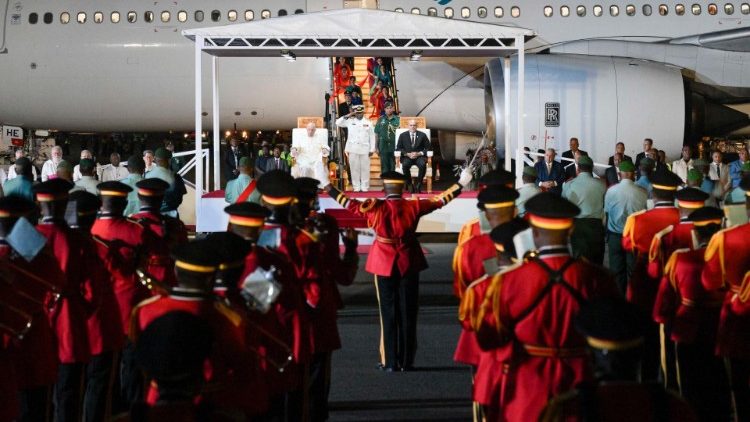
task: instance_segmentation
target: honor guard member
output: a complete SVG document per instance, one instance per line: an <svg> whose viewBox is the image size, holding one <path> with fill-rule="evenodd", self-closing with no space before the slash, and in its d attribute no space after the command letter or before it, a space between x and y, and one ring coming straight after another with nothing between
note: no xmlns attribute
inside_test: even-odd
<svg viewBox="0 0 750 422"><path fill-rule="evenodd" d="M19 252L12 248L8 241L13 228L21 218L33 218L36 208L34 203L21 197L11 196L0 198L0 265L9 270L3 278L4 281L14 281L8 288L14 293L22 291L21 286L31 287L31 275L45 284L34 285L35 297L34 303L29 304L29 311L24 318L30 319L30 326L26 325L15 335L16 339L2 342L9 347L8 353L9 361L3 361L11 366L17 376L12 395L17 394L19 408L3 408L0 412L7 411L11 413L18 411L18 421L42 421L47 419L46 414L50 400L49 394L52 386L58 380L58 353L54 331L50 325L46 310L65 284L65 278L58 265L50 247L46 246L28 263ZM3 373L4 382L11 386L12 373ZM0 302L12 299L8 292L1 295ZM2 400L14 398L3 393ZM31 234L34 229L26 220Z"/></svg>
<svg viewBox="0 0 750 422"><path fill-rule="evenodd" d="M528 201L526 208L538 252L534 253L522 264L510 268L492 277L485 300L489 305L482 320L478 322L477 338L481 346L487 350L505 347L512 349L512 355L507 358L510 363L499 403L501 415L497 420L514 421L537 420L548 399L568 390L578 384L591 379L584 338L573 330L573 321L582 306L588 301L601 296L616 295L616 288L608 273L602 267L571 257L568 246L574 219L581 210L569 201L551 192L543 192Z"/></svg>
<svg viewBox="0 0 750 422"><path fill-rule="evenodd" d="M159 250L153 246L157 242L152 233L139 223L123 216L123 211L127 205L127 196L132 188L120 182L111 181L98 184L102 206L99 214L91 229L91 233L99 241L105 244L107 248L99 252L107 254L100 257L110 272L124 336L128 334L130 318L133 307L150 296L152 286L143 285L135 270L145 268L154 250ZM124 402L128 405L142 399L142 384L134 360L134 345L127 341L121 355L121 392Z"/></svg>
<svg viewBox="0 0 750 422"><path fill-rule="evenodd" d="M368 119L364 118L364 106L360 104L352 107L354 111L346 115L339 117L335 122L337 127L346 128L348 133L345 149L345 153L349 163L352 182L354 192L365 192L369 190L370 169L370 156L375 152L376 146L375 135L371 121Z"/></svg>
<svg viewBox="0 0 750 422"><path fill-rule="evenodd" d="M649 254L648 275L653 278L661 280L662 272L667 261L673 252L678 249L692 248L693 244L693 222L687 217L694 211L704 207L705 202L710 196L699 189L693 188L685 188L677 191L675 195L678 211L679 209L680 220L678 224L669 226L658 232L654 237L651 243Z"/></svg>
<svg viewBox="0 0 750 422"><path fill-rule="evenodd" d="M288 394L301 391L303 365L309 352L308 326L304 295L292 265L287 256L279 252L257 244L266 221L272 212L257 203L243 202L225 207L225 211L229 216L229 231L242 237L251 247L244 259L244 267L237 286L227 285L223 287L226 296L236 304L243 304L249 309L247 314L251 333L253 325L259 326L267 334L262 336L261 347L257 349L261 356L261 365L268 387L270 407L267 417L284 418L287 411L286 399ZM238 293L245 279L261 271L272 271L273 277L282 287L277 299L267 311L246 302ZM254 336L260 332L256 330L248 337L248 344L252 347ZM285 365L278 368L279 364Z"/></svg>
<svg viewBox="0 0 750 422"><path fill-rule="evenodd" d="M161 214L160 209L165 193L169 186L166 182L157 178L143 179L135 184L140 205L140 211L134 214L130 218L137 221L148 230L152 232L155 238L159 240L156 244L158 251L150 258L146 269L148 273L160 282L169 286L174 285L174 264L169 254L175 247L188 242L188 234L185 225L177 218Z"/></svg>
<svg viewBox="0 0 750 422"><path fill-rule="evenodd" d="M627 295L628 301L640 307L644 312L648 313L652 311L660 279L659 281L648 276L648 260L651 243L655 235L665 228L679 223L679 211L674 205L676 189L683 183L678 176L668 171L660 171L652 175L654 208L634 213L629 216L624 227L622 239L622 248L634 255L634 266L628 282ZM644 380L651 381L658 379L660 365L659 326L654 323L650 323L645 338L645 346L642 375Z"/></svg>
<svg viewBox="0 0 750 422"><path fill-rule="evenodd" d="M352 284L358 268L357 239L357 232L351 229L340 235L338 223L334 217L317 211L318 180L304 177L295 179L297 190L297 199L296 208L302 219L302 229L317 237L321 262L320 294L321 298L316 311L310 314L313 358L310 367L310 420L315 421L324 421L328 419L328 392L330 388L331 362L332 352L342 348L337 325L337 311L344 307L337 285L347 286ZM339 239L343 239L345 250L344 259L340 255Z"/></svg>
<svg viewBox="0 0 750 422"><path fill-rule="evenodd" d="M704 265L705 250L709 240L720 229L723 218L722 210L711 207L702 207L689 214L688 220L696 241L694 246L691 241L687 248L676 249L668 260L660 286L653 312L654 320L668 327L676 360L677 379L680 393L695 409L701 420L730 420L731 398L727 376L722 358L715 355L716 333L725 292L715 291L708 292L702 287L701 276Z"/></svg>
<svg viewBox="0 0 750 422"><path fill-rule="evenodd" d="M375 240L364 270L375 275L376 290L378 297L381 325L381 358L377 368L390 372L401 369L407 371L413 369L416 347L416 325L418 306L419 273L428 266L416 235L416 230L420 217L442 207L460 194L462 187L469 183L472 177L470 170L463 170L458 182L441 194L430 199L406 200L402 197L407 176L397 172L381 173L386 195L386 199L369 199L363 202L353 200L329 184L328 194L345 208L357 215L366 218L369 226L376 232Z"/></svg>
<svg viewBox="0 0 750 422"><path fill-rule="evenodd" d="M483 265L485 273L468 286L461 301L459 309L459 319L464 330L475 336L475 329L479 328L479 323L484 317L484 310L488 306L485 302L485 295L493 276L511 267L516 260L516 253L513 239L515 235L529 227L525 220L516 218L497 226L491 231L490 236L493 246L494 260L484 260L488 264ZM506 347L485 351L480 350L479 357L473 381L474 420L483 420L483 416L488 420L497 420L499 416L499 400L501 396L500 390L503 384L504 374L507 364L504 360L510 348ZM481 414L478 410L477 404L481 406Z"/></svg>
<svg viewBox="0 0 750 422"><path fill-rule="evenodd" d="M225 201L231 204L246 201L260 203L260 194L255 187L255 182L252 176L253 167L252 166L252 161L250 157L241 157L238 166L239 173L237 177L228 181L225 190Z"/></svg>
<svg viewBox="0 0 750 422"><path fill-rule="evenodd" d="M537 171L533 166L528 166L523 168L522 180L523 184L517 189L519 196L516 200L516 206L519 217L525 217L525 203L532 197L541 192L541 189L536 185Z"/></svg>
<svg viewBox="0 0 750 422"><path fill-rule="evenodd" d="M585 383L568 392L557 396L549 402L539 420L543 422L584 421L664 421L695 422L699 420L686 402L674 393L655 383L639 383L639 365L643 350L646 316L640 309L618 297L594 300L582 308L575 321L576 328L585 337L593 362L595 382Z"/></svg>
<svg viewBox="0 0 750 422"><path fill-rule="evenodd" d="M488 264L492 269L497 259L497 252L494 244L489 234L479 234L458 245L454 253L453 261L454 275L454 295L461 300L467 287L474 282L487 275L488 271L484 262L488 260ZM518 196L518 192L511 188L501 185L494 185L486 188L479 192L477 199L477 207L483 212L492 230L499 225L513 220L515 216L515 201ZM460 335L456 349L453 357L454 361L470 365L476 368L479 361L480 349L473 332L463 329Z"/></svg>
<svg viewBox="0 0 750 422"><path fill-rule="evenodd" d="M484 212L480 211L478 217L470 220L463 225L459 232L457 243L458 246L470 238L483 233L488 234L492 229L485 217ZM490 186L499 185L514 188L515 176L511 173L503 169L497 169L489 172L482 176L477 180L478 190L480 191L485 188Z"/></svg>
<svg viewBox="0 0 750 422"><path fill-rule="evenodd" d="M139 181L143 180L143 176L145 169L145 164L143 159L135 154L128 158L127 167L129 175L120 181L133 189L128 195L128 202L126 208L123 213L126 217L138 212L140 208L140 204L138 200L138 195L136 185Z"/></svg>
<svg viewBox="0 0 750 422"><path fill-rule="evenodd" d="M702 275L703 287L710 291L721 289L728 289L722 307L717 336L716 353L726 359L737 420L750 420L750 357L750 303L747 296L750 291L750 249L747 244L750 237L750 222L718 231L709 241L704 258L706 262ZM750 216L750 176L745 176L741 181L739 186L746 191L746 207Z"/></svg>
<svg viewBox="0 0 750 422"><path fill-rule="evenodd" d="M96 240L90 232L102 203L97 196L85 191L74 191L69 195L68 215L67 219L73 233L82 247L82 258L79 265L86 270L82 273L86 284L90 286L98 300L92 303L90 314L87 321L88 340L91 359L86 366L84 383L85 387L83 405L83 420L89 422L104 420L109 401L114 372L115 354L121 350L124 344L123 332L109 272L103 261L98 257L107 254L106 245Z"/></svg>
<svg viewBox="0 0 750 422"><path fill-rule="evenodd" d="M79 239L73 234L65 219L69 192L74 185L60 178L48 180L34 187L34 193L41 212L41 220L37 227L38 231L47 238L48 244L57 260L57 265L65 277L61 298L50 312L50 322L56 334L60 366L54 392L55 412L55 420L80 420L80 387L82 380L84 367L90 358L86 320L90 307L82 293L86 290L90 291L90 285L84 285L83 268L80 264L84 256Z"/></svg>
<svg viewBox="0 0 750 422"><path fill-rule="evenodd" d="M609 188L605 194L604 209L607 219L607 235L609 266L610 271L614 274L618 288L622 294L626 295L628 275L632 273L634 263L634 255L622 247L622 233L629 216L646 209L648 197L648 191L634 184L635 167L631 161L622 161L619 166L621 181Z"/></svg>
<svg viewBox="0 0 750 422"><path fill-rule="evenodd" d="M215 245L204 239L181 245L175 248L173 255L177 277L177 285L166 295L155 296L138 304L133 310L130 327L130 340L137 345L141 333L156 319L171 312L183 311L199 317L208 323L215 336L215 344L204 366L203 374L205 383L203 394L205 402L224 407L228 411L242 409L243 401L225 401L223 397L231 397L232 391L228 388L239 381L247 368L246 363L245 322L242 316L223 303L215 300L212 294L214 279L220 263L220 258L215 251ZM151 380L145 402L151 405L157 403L161 397L159 385ZM243 400L253 400L250 396Z"/></svg>
<svg viewBox="0 0 750 422"><path fill-rule="evenodd" d="M581 213L576 217L571 238L572 254L577 257L583 257L598 265L602 265L604 260L604 239L605 235L603 223L604 211L604 198L606 190L606 186L602 180L593 178L593 160L584 154L578 157L577 176L562 185L562 196L570 201L581 209Z"/></svg>
<svg viewBox="0 0 750 422"><path fill-rule="evenodd" d="M394 113L395 108L393 102L386 102L384 107L385 115L380 116L375 125L374 131L377 145L377 152L379 156L381 164L381 173L395 171L395 161L394 154L396 143L395 135L396 131L400 126L400 117Z"/></svg>

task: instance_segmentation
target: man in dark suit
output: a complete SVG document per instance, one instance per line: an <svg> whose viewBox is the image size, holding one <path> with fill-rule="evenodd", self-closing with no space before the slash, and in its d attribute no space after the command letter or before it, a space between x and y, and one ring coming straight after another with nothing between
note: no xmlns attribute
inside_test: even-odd
<svg viewBox="0 0 750 422"><path fill-rule="evenodd" d="M418 168L418 177L416 187L412 187L412 192L420 193L421 189L421 185L426 173L427 153L430 146L430 141L424 133L417 130L417 125L415 120L408 120L408 126L409 130L400 135L395 149L401 153L401 161L403 174L407 176L406 189L411 186L410 167L415 164Z"/></svg>
<svg viewBox="0 0 750 422"><path fill-rule="evenodd" d="M562 153L562 158L573 160L577 159L576 158L576 152L580 152L580 155L588 156L588 152L579 149L579 141L577 137L572 137L569 141L569 145L570 149ZM574 161L570 161L562 160L562 164L565 170L566 179L573 179L576 175L576 166Z"/></svg>
<svg viewBox="0 0 750 422"><path fill-rule="evenodd" d="M629 156L625 154L625 147L623 142L617 142L615 150L615 154L621 154L622 158L621 157L621 161L631 161L632 163L632 158ZM608 165L611 166L616 166L616 168L619 164L616 165L614 162L614 155L609 157L608 161Z"/></svg>
<svg viewBox="0 0 750 422"><path fill-rule="evenodd" d="M238 163L241 158L246 155L239 145L239 141L235 138L231 138L229 141L230 147L226 150L223 159L224 163L224 173L226 181L234 179L239 175Z"/></svg>
<svg viewBox="0 0 750 422"><path fill-rule="evenodd" d="M643 151L637 154L636 157L635 166L638 171L639 167L639 166L642 159L645 158L647 152L651 149L652 149L653 144L653 140L649 138L645 138L643 141Z"/></svg>
<svg viewBox="0 0 750 422"><path fill-rule="evenodd" d="M549 148L545 153L545 158L543 162L538 162L534 165L537 172L536 184L544 191L548 191L561 196L562 190L562 186L565 180L565 172L562 164L554 160L556 153L553 148Z"/></svg>
<svg viewBox="0 0 750 422"><path fill-rule="evenodd" d="M281 157L281 146L275 145L273 149L273 156L269 158L266 162L266 166L265 171L267 172L273 170L282 170L290 174L291 170L289 164L285 159Z"/></svg>
<svg viewBox="0 0 750 422"><path fill-rule="evenodd" d="M619 183L620 179L619 170L619 166L622 161L631 161L629 160L623 160L623 153L615 153L614 157L610 157L613 164L605 170L605 176L608 187Z"/></svg>

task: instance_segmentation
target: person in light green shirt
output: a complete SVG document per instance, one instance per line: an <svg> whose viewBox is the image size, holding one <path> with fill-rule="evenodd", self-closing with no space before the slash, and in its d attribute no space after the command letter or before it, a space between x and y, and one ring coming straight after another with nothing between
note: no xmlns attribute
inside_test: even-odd
<svg viewBox="0 0 750 422"><path fill-rule="evenodd" d="M142 175L145 169L145 163L141 158L136 155L134 155L128 158L127 168L129 172L128 176L120 181L134 189L128 193L127 201L127 205L124 211L123 216L129 216L139 212L140 208L140 202L138 198L136 184L143 179Z"/></svg>
<svg viewBox="0 0 750 422"><path fill-rule="evenodd" d="M523 169L522 179L523 185L518 188L519 196L516 200L516 204L518 215L522 218L525 214L525 203L531 198L541 192L535 181L539 175L534 167L528 166Z"/></svg>
<svg viewBox="0 0 750 422"><path fill-rule="evenodd" d="M238 177L228 182L225 189L225 201L231 204L236 203L240 196L250 184L253 180L252 175L252 160L248 157L242 157L239 161L238 169L240 173ZM260 204L260 193L255 188L246 201Z"/></svg>
<svg viewBox="0 0 750 422"><path fill-rule="evenodd" d="M746 201L746 191L744 190L738 185L728 193L725 198L725 203L729 205L736 204L744 204ZM750 175L750 161L746 161L740 169L739 177L740 181L741 179Z"/></svg>
<svg viewBox="0 0 750 422"><path fill-rule="evenodd" d="M29 200L33 202L35 198L32 190L33 182L32 163L27 157L19 157L14 164L17 177L6 180L3 185L4 195L7 196L18 196Z"/></svg>
<svg viewBox="0 0 750 422"><path fill-rule="evenodd" d="M379 118L375 125L374 131L376 136L376 140L381 166L381 173L384 173L395 170L395 163L394 152L396 143L395 134L400 125L400 117L394 114L394 104L389 102L385 104L385 114Z"/></svg>
<svg viewBox="0 0 750 422"><path fill-rule="evenodd" d="M606 187L602 180L594 178L592 174L593 168L593 162L590 157L582 155L578 159L578 175L573 179L565 183L562 190L562 197L567 199L580 208L580 212L575 221L573 232L571 236L571 244L574 257L583 256L595 264L602 265L604 257L604 239L605 235L603 223L604 209L604 198L606 191Z"/></svg>

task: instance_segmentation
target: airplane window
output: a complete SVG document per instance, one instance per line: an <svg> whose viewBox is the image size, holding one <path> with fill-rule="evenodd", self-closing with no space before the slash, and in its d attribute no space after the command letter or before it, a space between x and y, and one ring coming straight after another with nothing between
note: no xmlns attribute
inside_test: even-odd
<svg viewBox="0 0 750 422"><path fill-rule="evenodd" d="M394 11L398 13L403 13L404 11L404 9L402 8L396 8Z"/></svg>
<svg viewBox="0 0 750 422"><path fill-rule="evenodd" d="M727 15L732 15L734 12L734 7L731 3L727 3L724 7L724 10Z"/></svg>
<svg viewBox="0 0 750 422"><path fill-rule="evenodd" d="M296 9L294 13L295 14L303 14L304 12L304 10L302 9Z"/></svg>
<svg viewBox="0 0 750 422"><path fill-rule="evenodd" d="M111 13L110 18L111 22L114 23L119 23L120 19L120 13L116 11L115 11Z"/></svg>
<svg viewBox="0 0 750 422"><path fill-rule="evenodd" d="M151 11L147 11L145 12L144 13L144 21L148 23L149 23L153 22L154 18L154 13Z"/></svg>
<svg viewBox="0 0 750 422"><path fill-rule="evenodd" d="M626 6L626 14L629 16L634 16L636 12L636 7L633 5L631 4Z"/></svg>
<svg viewBox="0 0 750 422"><path fill-rule="evenodd" d="M263 19L267 19L271 17L271 12L268 10L262 10L261 14L261 18Z"/></svg>
<svg viewBox="0 0 750 422"><path fill-rule="evenodd" d="M675 13L679 16L681 16L685 14L685 6L682 4L679 4L675 5Z"/></svg>
<svg viewBox="0 0 750 422"><path fill-rule="evenodd" d="M411 14L418 15L420 14L420 9L415 7L411 9Z"/></svg>
<svg viewBox="0 0 750 422"><path fill-rule="evenodd" d="M137 16L136 12L132 11L129 11L127 15L127 21L130 23L135 23L137 20Z"/></svg>
<svg viewBox="0 0 750 422"><path fill-rule="evenodd" d="M218 10L213 10L211 13L211 20L214 22L218 22L221 18L221 12Z"/></svg>
<svg viewBox="0 0 750 422"><path fill-rule="evenodd" d="M717 5L712 3L708 5L708 13L711 15L716 15L718 11Z"/></svg>
<svg viewBox="0 0 750 422"><path fill-rule="evenodd" d="M746 3L743 3L741 6L741 13L746 15L749 14L750 14L750 4ZM46 21L46 16L45 18L45 23Z"/></svg>
<svg viewBox="0 0 750 422"><path fill-rule="evenodd" d="M665 16L668 15L669 10L668 6L664 4L660 4L659 7L659 13L661 16Z"/></svg>
<svg viewBox="0 0 750 422"><path fill-rule="evenodd" d="M642 12L644 16L650 16L652 13L652 8L650 5L646 4L642 6Z"/></svg>
<svg viewBox="0 0 750 422"><path fill-rule="evenodd" d="M495 7L494 12L494 16L497 18L501 18L504 16L504 12L502 7Z"/></svg>
<svg viewBox="0 0 750 422"><path fill-rule="evenodd" d="M177 18L179 22L186 22L188 17L188 15L186 11L182 10L177 13Z"/></svg>
<svg viewBox="0 0 750 422"><path fill-rule="evenodd" d="M567 6L561 6L560 8L560 12L561 16L566 17L568 17L570 14L570 8Z"/></svg>
<svg viewBox="0 0 750 422"><path fill-rule="evenodd" d="M516 18L520 17L521 13L520 8L517 6L513 6L511 9L511 16L515 18Z"/></svg>
<svg viewBox="0 0 750 422"><path fill-rule="evenodd" d="M444 11L444 16L447 18L452 19L454 16L454 12L453 8L449 7L446 7Z"/></svg>
<svg viewBox="0 0 750 422"><path fill-rule="evenodd" d="M277 16L286 16L288 15L286 10L284 9L280 9Z"/></svg>
<svg viewBox="0 0 750 422"><path fill-rule="evenodd" d="M94 15L94 22L98 24L102 23L103 21L103 13L101 12L95 12Z"/></svg>
<svg viewBox="0 0 750 422"><path fill-rule="evenodd" d="M601 16L603 11L602 6L598 5L595 5L593 8L593 12L594 16L599 17Z"/></svg>
<svg viewBox="0 0 750 422"><path fill-rule="evenodd" d="M694 4L691 6L692 14L695 15L700 15L701 11L701 6L698 4Z"/></svg>
<svg viewBox="0 0 750 422"><path fill-rule="evenodd" d="M481 18L486 18L487 16L487 11L486 7L479 7L477 10L477 16Z"/></svg>
<svg viewBox="0 0 750 422"><path fill-rule="evenodd" d="M619 14L619 7L616 5L611 5L610 8L610 15L614 17L618 16Z"/></svg>
<svg viewBox="0 0 750 422"><path fill-rule="evenodd" d="M163 23L167 23L170 21L171 17L171 15L169 11L162 11L160 16L161 20Z"/></svg>
<svg viewBox="0 0 750 422"><path fill-rule="evenodd" d="M194 20L197 22L202 22L204 19L204 12L200 10L196 10L194 16Z"/></svg>
<svg viewBox="0 0 750 422"><path fill-rule="evenodd" d="M79 12L77 15L77 21L79 24L83 24L86 22L87 18L87 16L85 12Z"/></svg>
<svg viewBox="0 0 750 422"><path fill-rule="evenodd" d="M67 12L62 12L60 15L60 20L61 24L65 24L69 23L70 19L70 14Z"/></svg>
<svg viewBox="0 0 750 422"><path fill-rule="evenodd" d="M437 16L437 9L433 7L429 7L431 8L428 8L427 13L428 16Z"/></svg>
<svg viewBox="0 0 750 422"><path fill-rule="evenodd" d="M461 17L465 19L467 19L471 17L471 12L469 7L463 7L461 10Z"/></svg>
<svg viewBox="0 0 750 422"><path fill-rule="evenodd" d="M36 24L38 21L38 14L36 13L33 13L29 14L28 20L30 24Z"/></svg>
<svg viewBox="0 0 750 422"><path fill-rule="evenodd" d="M550 6L546 6L543 8L543 12L545 17L549 17L553 16L553 8Z"/></svg>
<svg viewBox="0 0 750 422"><path fill-rule="evenodd" d="M48 12L44 14L44 16L43 20L45 24L51 24L53 21L53 14L50 12Z"/></svg>
<svg viewBox="0 0 750 422"><path fill-rule="evenodd" d="M245 20L248 21L252 21L254 18L254 11L249 9L245 11Z"/></svg>
<svg viewBox="0 0 750 422"><path fill-rule="evenodd" d="M582 5L578 5L576 10L577 14L579 17L583 17L586 16L586 7Z"/></svg>
<svg viewBox="0 0 750 422"><path fill-rule="evenodd" d="M233 22L237 20L238 15L236 10L229 10L227 15L227 19L231 22Z"/></svg>

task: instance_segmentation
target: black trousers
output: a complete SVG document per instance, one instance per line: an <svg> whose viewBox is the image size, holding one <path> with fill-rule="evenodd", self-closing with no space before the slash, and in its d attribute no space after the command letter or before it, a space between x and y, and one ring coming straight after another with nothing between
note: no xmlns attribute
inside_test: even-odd
<svg viewBox="0 0 750 422"><path fill-rule="evenodd" d="M80 363L73 363L71 364L60 364L58 368L58 374L57 381L54 388L54 422L76 421L80 421L80 406L82 390L82 384L84 364Z"/></svg>
<svg viewBox="0 0 750 422"><path fill-rule="evenodd" d="M120 369L120 396L124 406L128 409L135 403L144 400L144 378L136 363L135 350L135 344L128 339L121 354Z"/></svg>
<svg viewBox="0 0 750 422"><path fill-rule="evenodd" d="M321 352L313 355L313 359L310 365L309 380L309 397L310 421L315 422L320 422L328 420L329 415L328 404L328 400L330 389L331 361L332 352Z"/></svg>
<svg viewBox="0 0 750 422"><path fill-rule="evenodd" d="M413 165L417 165L418 169L417 185L421 185L426 173L426 157L422 156L412 159L408 157L402 155L401 160L403 174L407 177L407 182L406 186L409 186L411 184L410 169Z"/></svg>
<svg viewBox="0 0 750 422"><path fill-rule="evenodd" d="M728 358L724 360L728 372L729 380L732 392L732 397L735 414L737 421L746 421L750 420L750 386L748 381L750 378L750 360L746 359L740 359Z"/></svg>
<svg viewBox="0 0 750 422"><path fill-rule="evenodd" d="M713 342L687 344L683 343L675 343L675 350L680 392L687 402L691 404L701 421L729 421L731 412L731 396L728 379L722 358L715 356Z"/></svg>
<svg viewBox="0 0 750 422"><path fill-rule="evenodd" d="M43 386L20 390L19 394L20 412L18 421L22 422L43 422L47 421L50 390L50 386Z"/></svg>
<svg viewBox="0 0 750 422"><path fill-rule="evenodd" d="M83 420L87 422L105 421L108 400L109 400L114 375L115 361L115 357L113 352L106 352L92 357L91 361L86 365L85 372L85 389L83 409Z"/></svg>
<svg viewBox="0 0 750 422"><path fill-rule="evenodd" d="M574 222L574 228L571 237L572 252L575 257L584 257L595 264L602 265L604 258L604 229L601 219L593 218L576 218Z"/></svg>
<svg viewBox="0 0 750 422"><path fill-rule="evenodd" d="M634 265L634 256L630 253L623 249L621 241L622 237L622 233L607 232L608 253L609 261L609 269L614 275L618 290L625 296L627 288L627 282L629 277L632 273Z"/></svg>
<svg viewBox="0 0 750 422"><path fill-rule="evenodd" d="M418 308L419 272L411 272L405 275L401 275L395 262L390 277L376 276L376 285L378 297L381 325L381 362L385 367L398 368L408 368L413 366L417 347L416 330Z"/></svg>

